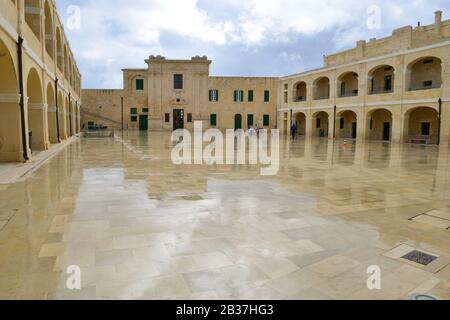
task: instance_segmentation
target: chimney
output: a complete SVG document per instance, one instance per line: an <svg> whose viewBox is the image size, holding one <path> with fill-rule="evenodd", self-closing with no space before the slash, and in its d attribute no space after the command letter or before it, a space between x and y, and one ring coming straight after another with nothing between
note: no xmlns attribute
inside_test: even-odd
<svg viewBox="0 0 450 320"><path fill-rule="evenodd" d="M439 35L441 35L442 20L442 16L443 12L441 11L436 11L435 14L435 33Z"/></svg>

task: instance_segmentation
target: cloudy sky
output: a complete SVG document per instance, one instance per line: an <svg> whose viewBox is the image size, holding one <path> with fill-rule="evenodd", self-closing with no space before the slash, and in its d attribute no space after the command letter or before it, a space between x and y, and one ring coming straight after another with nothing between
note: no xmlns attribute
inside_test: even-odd
<svg viewBox="0 0 450 320"><path fill-rule="evenodd" d="M450 18L450 2L446 0L293 0L80 0L56 0L71 45L82 73L84 88L122 88L121 68L147 67L144 61L150 55L163 55L169 58L185 59L197 55L206 55L213 60L211 75L281 76L321 67L324 55L352 47L357 40L389 36L393 29L406 25L429 24L434 23L434 11L444 10L444 19Z"/></svg>

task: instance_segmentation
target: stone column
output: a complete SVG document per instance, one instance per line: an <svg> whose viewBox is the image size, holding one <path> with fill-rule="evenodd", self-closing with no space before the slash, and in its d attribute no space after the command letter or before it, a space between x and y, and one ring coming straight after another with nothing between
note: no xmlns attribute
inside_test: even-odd
<svg viewBox="0 0 450 320"><path fill-rule="evenodd" d="M312 138L313 134L313 122L312 124L313 119L310 112L309 111L306 115L306 120L305 135L306 139L308 139Z"/></svg>
<svg viewBox="0 0 450 320"><path fill-rule="evenodd" d="M0 95L0 108L1 112L0 121L0 161L13 162L20 162L24 160L22 148L20 108L19 105L20 95L16 93L12 94L2 93Z"/></svg>
<svg viewBox="0 0 450 320"><path fill-rule="evenodd" d="M42 103L28 103L28 131L32 131L32 145L29 147L35 150L47 150L50 144L47 138L48 134L46 133L47 127L45 122L47 110L47 105Z"/></svg>
<svg viewBox="0 0 450 320"><path fill-rule="evenodd" d="M442 106L441 125L441 138L440 145L443 146L449 146L450 132L450 102L442 102Z"/></svg>
<svg viewBox="0 0 450 320"><path fill-rule="evenodd" d="M391 142L397 144L402 143L402 137L403 127L402 116L399 114L396 113L392 115L392 135Z"/></svg>
<svg viewBox="0 0 450 320"><path fill-rule="evenodd" d="M360 141L365 141L366 139L366 124L368 120L370 121L371 120L366 118L366 117L363 110L359 110L357 113L357 140Z"/></svg>

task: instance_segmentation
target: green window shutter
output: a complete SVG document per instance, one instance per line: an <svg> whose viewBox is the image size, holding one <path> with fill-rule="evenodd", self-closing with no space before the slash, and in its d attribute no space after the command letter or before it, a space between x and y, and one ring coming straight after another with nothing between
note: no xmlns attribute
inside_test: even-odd
<svg viewBox="0 0 450 320"><path fill-rule="evenodd" d="M248 93L248 100L249 102L253 102L254 100L254 92L253 90L249 90Z"/></svg>
<svg viewBox="0 0 450 320"><path fill-rule="evenodd" d="M137 116L131 116L131 122L137 122Z"/></svg>
<svg viewBox="0 0 450 320"><path fill-rule="evenodd" d="M248 127L252 127L254 124L254 115L250 114L248 116L248 122L247 120Z"/></svg>
<svg viewBox="0 0 450 320"><path fill-rule="evenodd" d="M237 92L239 91L235 90L234 93L234 101L237 102L238 93Z"/></svg>
<svg viewBox="0 0 450 320"><path fill-rule="evenodd" d="M270 91L266 90L264 93L264 102L270 102Z"/></svg>
<svg viewBox="0 0 450 320"><path fill-rule="evenodd" d="M212 90L209 90L209 101L212 102Z"/></svg>
<svg viewBox="0 0 450 320"><path fill-rule="evenodd" d="M130 114L135 115L139 114L138 113L137 108L131 108L130 110Z"/></svg>
<svg viewBox="0 0 450 320"><path fill-rule="evenodd" d="M217 90L216 93L216 100L218 103L219 99L219 90Z"/></svg>
<svg viewBox="0 0 450 320"><path fill-rule="evenodd" d="M136 79L136 90L144 90L144 80L142 79Z"/></svg>
<svg viewBox="0 0 450 320"><path fill-rule="evenodd" d="M149 108L143 108L142 111L144 113L148 113L149 112Z"/></svg>
<svg viewBox="0 0 450 320"><path fill-rule="evenodd" d="M263 120L263 125L265 126L269 126L270 124L270 116L268 115L264 115Z"/></svg>
<svg viewBox="0 0 450 320"><path fill-rule="evenodd" d="M210 123L212 127L217 126L217 115L215 114L211 114L210 119Z"/></svg>

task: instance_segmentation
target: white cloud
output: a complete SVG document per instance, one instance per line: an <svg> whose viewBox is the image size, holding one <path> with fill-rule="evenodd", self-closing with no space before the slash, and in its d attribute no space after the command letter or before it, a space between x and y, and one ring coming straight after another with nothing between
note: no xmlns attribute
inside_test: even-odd
<svg viewBox="0 0 450 320"><path fill-rule="evenodd" d="M218 48L239 44L250 50L245 52L260 52L265 47L274 43L285 44L296 42L302 36L314 37L326 32L332 35L329 41L330 47L328 52L353 45L356 40L371 38L379 34L367 28L367 8L371 5L379 5L382 10L381 32L406 24L415 24L410 18L422 14L425 9L430 16L436 8L421 0L399 0L395 3L379 0L342 0L338 2L334 0L213 0L95 0L78 0L82 11L82 29L77 31L66 30L71 38L72 47L77 54L77 59L84 63L85 73L98 77L98 67L103 64L104 72L112 72L113 66L120 75L120 68L125 67L145 66L142 61L150 54L171 54L170 48L163 46L161 37L166 34L183 39L192 39ZM119 86L120 76L104 76L100 85ZM297 62L301 55L289 54L281 58ZM186 49L193 54L204 54L194 48ZM67 5L73 0L58 0ZM317 53L320 57L323 53L323 49Z"/></svg>

